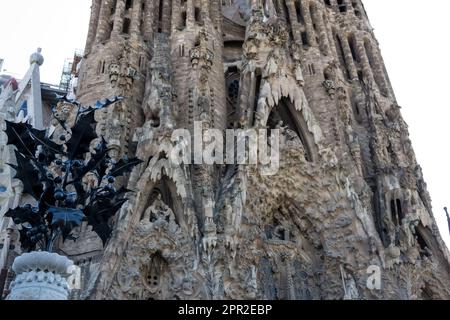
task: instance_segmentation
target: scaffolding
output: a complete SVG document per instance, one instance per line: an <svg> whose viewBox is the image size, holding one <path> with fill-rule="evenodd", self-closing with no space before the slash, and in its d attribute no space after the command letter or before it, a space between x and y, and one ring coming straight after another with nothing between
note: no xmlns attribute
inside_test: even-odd
<svg viewBox="0 0 450 320"><path fill-rule="evenodd" d="M71 80L75 77L77 77L77 67L79 63L80 63L82 59L83 53L81 50L75 50L73 58L69 58L64 61L64 64L60 82L59 89L63 90L68 93L70 86Z"/></svg>

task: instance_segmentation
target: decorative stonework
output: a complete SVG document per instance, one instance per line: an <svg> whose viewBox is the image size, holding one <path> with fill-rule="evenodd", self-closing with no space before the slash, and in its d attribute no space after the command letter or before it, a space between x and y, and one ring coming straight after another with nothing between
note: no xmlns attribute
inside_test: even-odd
<svg viewBox="0 0 450 320"><path fill-rule="evenodd" d="M33 252L24 254L15 259L12 269L17 275L15 279L11 284L11 292L7 299L10 300L67 300L70 292L67 281L69 267L73 266L73 262L67 258L54 253L40 252Z"/></svg>
<svg viewBox="0 0 450 320"><path fill-rule="evenodd" d="M209 6L219 1L203 1L200 16L196 14L194 0L181 9L172 1L146 1L146 7L134 6L130 13L131 22L129 33L123 33L123 0L110 18L112 1L100 0L93 6L87 53L82 65L78 97L87 104L105 96L122 95L126 97L113 111L97 113L101 133L110 139L113 157L136 156L144 161L125 179L131 192L118 217L109 221L115 232L104 250L99 249L98 241L89 230L80 228L79 240L59 246L59 250L73 254L83 270L84 282L79 296L83 299L361 299L446 299L450 298L449 253L438 232L424 178L413 151L406 124L393 94L372 29L359 0L338 4L315 1L226 1L221 11ZM203 128L280 129L280 169L274 176L264 176L255 167L242 165L175 165L168 160L173 146L189 151L189 141L171 138L173 129L185 129L192 133L196 121L203 121ZM369 267L381 270L381 288L368 288ZM88 176L83 183L87 186L96 186L96 177ZM8 100L1 109L5 118L15 114L8 111ZM58 105L58 114L67 117L67 105ZM154 12L163 12L160 21L153 20ZM114 19L114 27L109 31L110 19Z"/></svg>

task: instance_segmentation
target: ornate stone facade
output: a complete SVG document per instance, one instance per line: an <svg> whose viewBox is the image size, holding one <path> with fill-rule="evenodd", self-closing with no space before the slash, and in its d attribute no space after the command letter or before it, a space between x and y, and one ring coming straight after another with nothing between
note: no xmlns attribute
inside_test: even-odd
<svg viewBox="0 0 450 320"><path fill-rule="evenodd" d="M100 133L110 140L115 155L136 155L145 162L128 177L128 188L134 191L116 219L113 236L104 249L89 230L81 230L78 242L61 244L60 249L83 269L83 287L76 297L87 299L450 299L450 255L439 234L432 212L430 197L417 162L376 41L362 3L358 0L93 0L90 28L77 91L77 98L87 105L103 97L123 95L126 99L110 111L98 115ZM202 121L206 126L223 130L234 128L282 128L280 170L276 175L265 176L251 165L174 165L168 160L170 147L188 148L183 141L171 141L171 132L177 127L194 132L194 121ZM371 270L379 270L379 286L369 286Z"/></svg>

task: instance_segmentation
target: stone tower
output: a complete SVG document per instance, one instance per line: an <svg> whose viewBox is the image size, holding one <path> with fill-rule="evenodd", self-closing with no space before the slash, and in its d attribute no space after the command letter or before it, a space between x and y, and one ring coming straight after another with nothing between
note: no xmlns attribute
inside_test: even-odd
<svg viewBox="0 0 450 320"><path fill-rule="evenodd" d="M145 162L129 176L128 188L135 191L116 219L113 236L104 250L86 226L80 230L81 240L90 246L67 243L60 248L82 267L83 281L80 297L94 299L450 299L450 259L433 217L430 197L417 162L370 23L360 0L93 0L89 33L76 97L84 103L120 94L126 99L107 113L99 114L99 131L109 139L116 155L137 156ZM182 128L196 135L195 126L200 120L205 128L230 129L280 129L280 169L275 175L263 175L255 166L232 164L202 165L198 163L175 165L169 159L172 148L189 148L189 142L171 139L173 129Z"/></svg>

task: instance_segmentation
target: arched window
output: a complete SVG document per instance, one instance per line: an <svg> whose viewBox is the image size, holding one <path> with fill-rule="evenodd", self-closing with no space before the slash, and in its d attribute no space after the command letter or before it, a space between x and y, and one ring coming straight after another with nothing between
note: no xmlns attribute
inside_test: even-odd
<svg viewBox="0 0 450 320"><path fill-rule="evenodd" d="M301 0L297 0L295 3L295 7L297 16L297 19L300 24L305 24L305 21L303 13L302 8Z"/></svg>
<svg viewBox="0 0 450 320"><path fill-rule="evenodd" d="M194 12L194 18L196 23L201 25L202 23L202 18L201 9L199 7L195 7Z"/></svg>
<svg viewBox="0 0 450 320"><path fill-rule="evenodd" d="M287 135L291 138L296 139L291 134L295 134L300 141L305 151L305 157L307 161L311 162L315 160L317 152L317 150L312 133L309 131L308 126L301 113L297 111L291 101L284 96L272 110L268 120L267 127L271 129L275 129L280 127L280 125L284 127L292 133Z"/></svg>
<svg viewBox="0 0 450 320"><path fill-rule="evenodd" d="M131 20L129 18L125 18L123 24L123 28L122 33L125 34L129 34L130 30Z"/></svg>
<svg viewBox="0 0 450 320"><path fill-rule="evenodd" d="M231 66L233 67L229 67L225 75L227 92L227 122L228 128L234 128L235 123L239 120L238 109L239 100L240 84L240 78L241 76L239 71L236 66Z"/></svg>

